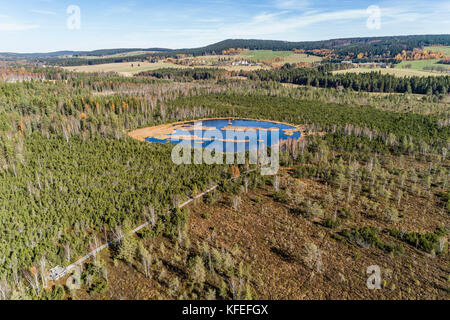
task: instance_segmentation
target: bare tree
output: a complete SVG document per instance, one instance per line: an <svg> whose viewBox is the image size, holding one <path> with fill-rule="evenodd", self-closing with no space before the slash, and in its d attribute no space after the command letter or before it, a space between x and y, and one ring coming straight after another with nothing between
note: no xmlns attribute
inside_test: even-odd
<svg viewBox="0 0 450 320"><path fill-rule="evenodd" d="M0 283L0 300L7 300L9 297L11 293L11 289L9 285L6 280L1 280Z"/></svg>
<svg viewBox="0 0 450 320"><path fill-rule="evenodd" d="M183 244L184 236L181 230L179 228L178 231L177 242L179 247L183 247Z"/></svg>
<svg viewBox="0 0 450 320"><path fill-rule="evenodd" d="M71 248L70 243L66 243L64 246L64 252L66 259L67 262L70 262L71 258Z"/></svg>
<svg viewBox="0 0 450 320"><path fill-rule="evenodd" d="M398 190L397 201L398 205L400 205L403 194L404 193L400 190Z"/></svg>
<svg viewBox="0 0 450 320"><path fill-rule="evenodd" d="M143 268L145 277L150 278L151 272L152 261L152 257L148 250L140 243L138 249L138 253L141 259L141 261Z"/></svg>
<svg viewBox="0 0 450 320"><path fill-rule="evenodd" d="M304 256L303 259L306 265L312 269L315 269L317 273L318 273L322 272L323 268L322 256L322 252L314 243L310 242L311 243L306 243L303 247Z"/></svg>
<svg viewBox="0 0 450 320"><path fill-rule="evenodd" d="M142 256L141 259L144 271L145 276L148 278L150 278L150 274L152 261L151 256L149 253L147 256Z"/></svg>
<svg viewBox="0 0 450 320"><path fill-rule="evenodd" d="M234 196L232 200L233 209L236 211L238 210L240 205L241 201L240 197L236 196Z"/></svg>
<svg viewBox="0 0 450 320"><path fill-rule="evenodd" d="M13 280L15 285L18 286L19 286L20 282L19 275L17 267L17 261L13 261L15 262L13 263L11 269L12 267Z"/></svg>
<svg viewBox="0 0 450 320"><path fill-rule="evenodd" d="M445 241L444 237L441 237L439 240L439 248L440 252L443 252L445 245Z"/></svg>
<svg viewBox="0 0 450 320"><path fill-rule="evenodd" d="M103 270L103 275L106 281L108 281L108 269L107 265L104 265Z"/></svg>
<svg viewBox="0 0 450 320"><path fill-rule="evenodd" d="M119 226L117 226L116 229L115 233L114 231L113 234L116 242L117 241L121 241L122 237L123 239L123 235L122 228Z"/></svg>
<svg viewBox="0 0 450 320"><path fill-rule="evenodd" d="M38 296L40 295L40 291L39 278L37 271L33 272L27 271L24 272L24 277L31 287L32 288L35 295Z"/></svg>
<svg viewBox="0 0 450 320"><path fill-rule="evenodd" d="M99 246L98 239L96 235L94 235L93 238L92 242L90 242L90 249L92 253L94 263L98 262L97 261L97 250Z"/></svg>
<svg viewBox="0 0 450 320"><path fill-rule="evenodd" d="M274 192L279 192L280 186L280 178L277 174L274 178L273 182Z"/></svg>
<svg viewBox="0 0 450 320"><path fill-rule="evenodd" d="M237 299L237 296L238 286L237 282L235 278L231 278L231 280L229 282L229 287L231 292L233 296L233 299Z"/></svg>
<svg viewBox="0 0 450 320"><path fill-rule="evenodd" d="M173 208L178 208L180 205L180 196L177 194L176 194L172 196L172 202Z"/></svg>
<svg viewBox="0 0 450 320"><path fill-rule="evenodd" d="M150 220L152 227L156 227L155 226L157 222L157 217L155 213L155 209L154 206L150 206L149 208Z"/></svg>
<svg viewBox="0 0 450 320"><path fill-rule="evenodd" d="M47 263L45 257L41 257L41 258L39 262L40 269L40 273L42 285L43 288L46 288L47 286L47 274L46 267Z"/></svg>

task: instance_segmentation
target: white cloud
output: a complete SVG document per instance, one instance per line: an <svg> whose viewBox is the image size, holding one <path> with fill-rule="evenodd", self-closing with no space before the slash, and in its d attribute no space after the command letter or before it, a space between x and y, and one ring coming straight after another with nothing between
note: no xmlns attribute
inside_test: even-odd
<svg viewBox="0 0 450 320"><path fill-rule="evenodd" d="M266 37L287 39L289 37L291 40L297 34L313 27L321 27L325 25L332 27L338 25L343 26L348 25L350 33L353 27L359 31L366 30L366 22L369 17L366 8L355 8L357 9L337 10L338 11L311 10L300 12L281 10L275 12L259 14L252 17L247 21L223 26L218 28L217 32L224 35L224 37ZM438 4L432 7L427 7L422 4L411 5L407 6L391 6L381 7L381 27L385 26L391 28L390 31L396 28L400 28L406 24L417 23L423 21L433 21L432 25L435 27L439 25L444 26L448 21L449 6L441 6ZM278 7L285 8L294 4L295 0L278 0ZM444 33L449 31L441 29L438 33ZM422 32L410 30L413 33L422 33ZM320 36L324 39L329 38L326 36Z"/></svg>
<svg viewBox="0 0 450 320"><path fill-rule="evenodd" d="M270 0L271 6L260 6L261 11L253 11L250 16L245 14L227 19L222 16L218 18L206 15L191 20L197 23L193 25L188 23L182 26L175 24L171 26L154 24L143 29L138 27L139 32L133 34L129 33L112 44L106 41L104 46L158 47L183 48L202 46L228 38L247 38L272 39L294 41L313 40L362 36L411 34L436 33L446 33L449 25L445 18L448 14L448 6L431 6L420 3L404 5L380 4L381 10L381 30L377 31L371 30L366 27L366 23L369 16L366 6L361 6L338 10L308 6L306 1ZM199 22L211 22L200 27ZM424 29L423 21L429 21ZM163 15L161 21L168 19ZM178 20L182 20L185 16L180 16ZM156 21L154 16L151 21ZM303 5L302 10L299 5Z"/></svg>
<svg viewBox="0 0 450 320"><path fill-rule="evenodd" d="M365 9L354 9L350 10L347 10L306 14L291 16L293 15L286 16L284 13L280 14L267 14L254 16L249 22L239 23L233 26L226 26L220 31L231 36L247 36L256 35L260 36L278 34L295 31L302 28L313 24L343 20L367 19L368 15Z"/></svg>
<svg viewBox="0 0 450 320"><path fill-rule="evenodd" d="M0 31L24 31L29 30L36 29L40 27L39 25L34 25L20 24L11 23L7 24L0 24Z"/></svg>
<svg viewBox="0 0 450 320"><path fill-rule="evenodd" d="M134 10L130 7L126 5L113 5L115 6L108 7L105 12L105 14L109 15L124 14L132 13L133 11Z"/></svg>
<svg viewBox="0 0 450 320"><path fill-rule="evenodd" d="M32 9L34 10L30 10L30 12L44 15L56 15L57 13L52 11L40 10Z"/></svg>
<svg viewBox="0 0 450 320"><path fill-rule="evenodd" d="M278 16L285 14L287 12L279 12L277 13L264 13L254 16L251 23L255 24L260 23L264 23L273 21Z"/></svg>
<svg viewBox="0 0 450 320"><path fill-rule="evenodd" d="M204 23L218 23L223 22L223 19L219 18L199 18L201 19L196 19L195 22Z"/></svg>
<svg viewBox="0 0 450 320"><path fill-rule="evenodd" d="M275 8L284 9L297 10L301 10L306 8L310 5L308 0L275 0L274 3Z"/></svg>
<svg viewBox="0 0 450 320"><path fill-rule="evenodd" d="M14 39L14 32L1 34L1 31L14 31L42 28L42 37L36 37L34 32L23 32L24 37L28 37L28 41L22 41L24 48L41 47L43 52L52 49L93 49L105 47L155 47L186 48L206 45L229 38L252 38L297 41L364 36L379 36L413 34L450 33L450 0L441 0L425 2L418 0L407 0L399 1L379 0L375 2L381 9L381 30L370 30L365 26L369 15L366 10L368 5L354 2L342 1L342 5L336 5L337 1L329 5L325 1L297 0L233 1L203 0L208 6L201 10L196 7L168 5L169 10L163 5L155 7L137 6L131 0L121 5L106 6L99 14L104 15L96 21L92 21L89 32L83 33L87 28L80 32L80 37L84 34L82 48L78 42L55 31L62 41L58 42L51 37L44 37L48 31L56 28L47 28L44 23L31 20L19 21L0 19L0 37L10 40L1 42L17 45ZM51 11L34 10L35 13L52 14ZM237 6L229 2L242 4ZM41 9L53 8L49 6Z"/></svg>

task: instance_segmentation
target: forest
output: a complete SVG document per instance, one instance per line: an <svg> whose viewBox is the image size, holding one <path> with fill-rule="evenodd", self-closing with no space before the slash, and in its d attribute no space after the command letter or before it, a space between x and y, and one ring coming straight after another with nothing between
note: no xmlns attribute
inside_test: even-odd
<svg viewBox="0 0 450 320"><path fill-rule="evenodd" d="M326 88L349 88L357 91L397 93L434 94L439 94L446 95L450 87L450 76L434 77L397 77L393 75L385 74L381 74L381 72L359 73L335 74L330 73L326 65L315 68L293 68L286 64L281 70L261 70L255 71L249 74L249 78L253 80L268 81L278 81L284 83L288 83Z"/></svg>
<svg viewBox="0 0 450 320"><path fill-rule="evenodd" d="M34 62L39 62L53 65L66 66L77 66L82 65L97 64L140 61L150 59L154 57L160 58L175 57L180 54L196 56L201 56L213 54L220 54L225 50L232 48L237 48L253 50L267 50L282 51L303 50L310 54L319 54L314 50L332 50L334 57L331 61L336 62L349 59L354 59L361 62L374 61L384 61L397 63L396 56L406 51L412 51L417 48L421 48L425 46L440 45L450 45L450 35L422 35L400 36L357 38L348 38L319 41L301 42L293 42L269 40L263 40L229 39L200 48L168 50L156 48L150 49L137 49L140 51L160 51L155 53L142 54L124 57L89 59L76 58L40 57L32 57ZM115 50L102 50L85 53L89 56L104 55L122 52L119 48ZM365 59L360 59L357 57L359 53L364 53Z"/></svg>
<svg viewBox="0 0 450 320"><path fill-rule="evenodd" d="M159 79L166 79L178 81L186 81L203 80L216 79L224 77L226 71L222 69L214 68L208 68L182 69L165 68L167 69L160 69L146 72L142 72L136 75L138 77L155 77Z"/></svg>
<svg viewBox="0 0 450 320"><path fill-rule="evenodd" d="M107 240L114 239L146 221L154 221L149 228L117 244L110 252L115 264L106 266L107 257L96 257L84 270L82 276L87 295L103 294L115 285L112 280L115 270L129 266L160 289L159 296L168 298L217 299L270 298L264 281L268 271L252 264L253 256L244 254L245 245L237 241L227 249L205 236L195 241L188 222L197 217L188 210L174 210L181 202L218 183L220 187L203 201L208 209L202 212L202 224L213 220L218 225L207 227L219 237L223 235L214 215L225 208L236 215L240 207L269 200L287 210L289 221L328 230L325 240L336 246L373 248L360 254L377 254L394 261L421 254L419 259L429 259L421 253L436 256L429 264L443 265L448 256L448 246L443 240L449 232L445 227L450 208L450 196L448 192L450 131L448 99L449 77L398 79L375 74L335 76L324 70L287 68L277 71L259 71L249 74L247 79L221 78L219 70L160 70L133 77L121 77L115 74L78 74L51 68L32 68L30 72L44 74L46 80L9 83L0 81L0 213L0 297L30 299L76 298L78 294L59 284L48 286L45 274L56 265L66 266ZM278 177L263 178L257 174L241 177L231 184L231 167L215 165L176 166L169 160L172 146L142 143L128 137L127 131L158 124L206 117L241 117L276 120L305 126L305 138L286 147L282 155L282 166L290 170ZM295 232L281 241L282 231L278 230L269 241L273 245L259 244L266 250L271 250L305 272L323 274L316 265L318 240L298 248ZM368 87L370 81L382 92L403 92L383 96L373 95ZM305 80L304 87L286 87L279 82L296 83ZM430 297L443 295L437 284L431 290ZM314 196L310 190L333 190ZM423 294L422 288L412 289L410 295ZM251 201L244 201L250 192L256 193ZM419 217L424 209L430 219ZM412 93L426 93L418 99ZM266 214L261 210L260 219L267 219ZM303 184L317 187L300 189Z"/></svg>
<svg viewBox="0 0 450 320"><path fill-rule="evenodd" d="M392 58L403 50L414 50L412 49L435 44L439 44L446 45L450 44L450 37L447 35L431 35L419 36L415 35L413 36L399 36L381 37L359 38L348 38L319 41L301 42L272 41L270 40L251 40L229 39L203 48L179 51L185 53L190 53L195 55L204 53L209 54L215 52L217 53L230 48L243 48L253 50L272 50L277 51L299 49L307 50L322 49L332 49L336 51L341 58L357 52L367 52L369 57L373 58L376 56ZM387 51L390 54L386 55Z"/></svg>

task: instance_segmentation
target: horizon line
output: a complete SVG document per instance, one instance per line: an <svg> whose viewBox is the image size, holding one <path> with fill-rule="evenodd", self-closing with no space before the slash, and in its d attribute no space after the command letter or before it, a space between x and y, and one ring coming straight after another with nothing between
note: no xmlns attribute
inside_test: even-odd
<svg viewBox="0 0 450 320"><path fill-rule="evenodd" d="M182 50L188 50L199 49L214 45L223 42L232 40L255 41L273 41L289 43L309 43L325 41L342 40L358 39L367 38L384 38L399 37L422 36L443 36L450 35L450 33L434 33L432 34L428 33L426 34L402 34L396 35L374 36L344 37L336 38L332 38L313 40L302 40L294 41L271 39L245 38L229 38L202 46L196 47L172 48L166 48L155 46L146 48L144 47L120 47L102 48L87 50L74 50L64 49L52 51L30 52L22 52L4 51L0 51L0 55L3 54L26 55L41 54L52 54L65 52L80 53L88 53L97 51L108 50L145 50L150 51L153 49L157 50L161 50L161 52L165 52Z"/></svg>

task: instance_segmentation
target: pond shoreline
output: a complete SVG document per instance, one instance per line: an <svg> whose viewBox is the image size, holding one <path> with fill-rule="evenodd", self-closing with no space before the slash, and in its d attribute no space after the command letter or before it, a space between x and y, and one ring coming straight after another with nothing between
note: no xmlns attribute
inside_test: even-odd
<svg viewBox="0 0 450 320"><path fill-rule="evenodd" d="M173 135L177 129L181 129L188 124L202 121L221 120L232 120L230 121L240 120L262 122L267 122L289 126L290 126L296 129L279 129L284 130L290 133L299 132L300 134L300 139L306 134L305 125L297 125L285 122L273 120L262 119L229 117L218 117L214 118L206 118L191 120L187 120L175 122L133 130L126 133L132 138L144 142L150 137L156 138L160 137L165 139L167 135ZM210 128L206 126L202 130L214 130L217 128ZM268 129L260 128L266 130Z"/></svg>

